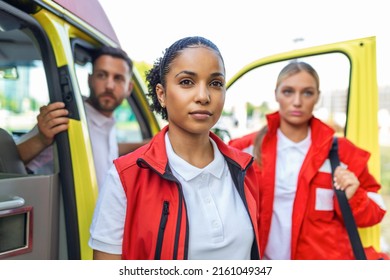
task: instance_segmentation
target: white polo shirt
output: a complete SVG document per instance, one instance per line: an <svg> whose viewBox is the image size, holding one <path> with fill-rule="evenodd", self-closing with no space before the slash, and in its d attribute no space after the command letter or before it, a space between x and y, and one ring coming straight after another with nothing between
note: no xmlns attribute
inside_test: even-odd
<svg viewBox="0 0 390 280"><path fill-rule="evenodd" d="M169 141L168 132L165 136L167 152L170 166L174 175L180 182L182 186L187 207L189 223L189 242L188 259L250 259L251 246L254 240L254 231L248 214L232 180L227 164L214 141L210 139L213 146L214 154L214 160L208 165L201 169L193 166L175 154Z"/></svg>
<svg viewBox="0 0 390 280"><path fill-rule="evenodd" d="M277 134L277 153L275 179L276 182L273 206L273 213L267 246L266 246L264 259L281 260L287 260L291 258L291 246L292 224L293 205L297 188L298 177L301 167L311 144L311 134L310 129L306 138L300 142L296 143L290 140L278 129Z"/></svg>
<svg viewBox="0 0 390 280"><path fill-rule="evenodd" d="M98 185L100 190L104 182L105 177L112 164L114 159L118 158L119 155L118 146L116 135L115 120L113 117L107 117L98 111L87 102L84 102L85 106L86 113L89 132L93 154L94 162Z"/></svg>
<svg viewBox="0 0 390 280"><path fill-rule="evenodd" d="M188 213L189 225L189 259L250 259L251 248L254 240L254 231L248 214L233 182L225 160L213 140L211 140L214 150L214 160L207 166L201 169L194 167L176 155L166 133L165 137L168 160L173 173L182 185ZM122 254L122 243L126 209L126 197L115 167L111 167L109 174L100 194L91 227L91 237L89 243L91 248L109 253Z"/></svg>

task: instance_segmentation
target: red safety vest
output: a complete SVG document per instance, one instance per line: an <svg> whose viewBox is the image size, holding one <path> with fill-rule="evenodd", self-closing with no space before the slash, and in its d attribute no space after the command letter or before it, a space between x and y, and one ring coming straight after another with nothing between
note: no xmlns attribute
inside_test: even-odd
<svg viewBox="0 0 390 280"><path fill-rule="evenodd" d="M187 259L188 253L188 222L187 211L182 189L178 180L173 176L168 164L164 136L168 129L168 125L146 145L133 152L121 157L114 162L127 197L127 208L123 239L122 259ZM226 159L236 187L250 216L256 237L252 249L252 259L260 259L258 227L259 223L259 193L253 168L251 164L253 160L251 156L236 149L231 148L224 143L215 135L210 132L210 137L215 141L219 149Z"/></svg>

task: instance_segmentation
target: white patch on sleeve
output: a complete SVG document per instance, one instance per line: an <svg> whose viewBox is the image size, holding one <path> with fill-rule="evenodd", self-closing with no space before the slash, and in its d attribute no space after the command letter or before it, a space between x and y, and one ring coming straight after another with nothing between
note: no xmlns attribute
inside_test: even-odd
<svg viewBox="0 0 390 280"><path fill-rule="evenodd" d="M377 193L373 192L367 192L367 194L368 198L375 202L381 209L386 210L386 207L383 199L381 195Z"/></svg>
<svg viewBox="0 0 390 280"><path fill-rule="evenodd" d="M317 188L316 191L316 197L315 206L315 210L322 211L330 211L334 210L334 206L333 201L334 190L332 189Z"/></svg>

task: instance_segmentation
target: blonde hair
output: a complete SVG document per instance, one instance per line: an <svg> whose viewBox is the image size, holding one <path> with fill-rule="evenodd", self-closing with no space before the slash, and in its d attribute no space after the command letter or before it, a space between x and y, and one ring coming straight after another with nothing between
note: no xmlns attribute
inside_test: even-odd
<svg viewBox="0 0 390 280"><path fill-rule="evenodd" d="M320 82L318 74L314 68L309 64L305 62L299 61L292 61L283 68L280 72L277 79L276 86L276 90L280 84L287 78L298 73L303 71L306 72L311 75L314 79L317 85L317 89L319 93L320 83Z"/></svg>
<svg viewBox="0 0 390 280"><path fill-rule="evenodd" d="M261 144L268 130L268 126L266 125L260 129L255 138L253 145L253 154L254 160L260 167L262 166L261 155Z"/></svg>

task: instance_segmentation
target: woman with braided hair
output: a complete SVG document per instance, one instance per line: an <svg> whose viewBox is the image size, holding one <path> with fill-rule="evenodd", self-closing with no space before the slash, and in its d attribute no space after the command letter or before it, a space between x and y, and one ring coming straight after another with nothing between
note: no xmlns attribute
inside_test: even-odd
<svg viewBox="0 0 390 280"><path fill-rule="evenodd" d="M135 151L115 160L99 196L91 228L91 238L89 244L94 250L94 259L259 259L258 215L259 211L259 195L251 156L228 146L210 131L221 115L225 99L225 68L223 59L217 47L210 41L202 37L189 37L178 40L170 46L147 74L148 87L153 109L169 122L149 143Z"/></svg>

